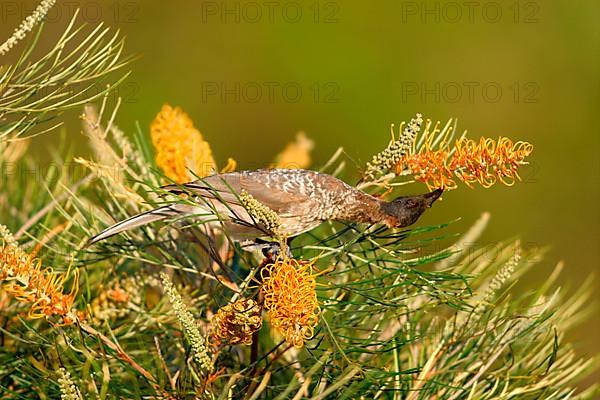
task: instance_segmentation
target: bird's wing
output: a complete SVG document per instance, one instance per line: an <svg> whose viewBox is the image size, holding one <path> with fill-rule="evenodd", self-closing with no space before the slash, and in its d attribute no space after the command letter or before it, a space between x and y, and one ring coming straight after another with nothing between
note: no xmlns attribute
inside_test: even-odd
<svg viewBox="0 0 600 400"><path fill-rule="evenodd" d="M175 193L187 192L198 196L220 208L217 203L225 204L230 207L241 207L239 195L243 189L260 202L275 211L282 217L287 217L291 210L296 210L300 204L306 205L308 212L316 200L302 186L301 181L294 179L289 179L283 174L269 174L269 170L260 170L249 173L241 172L214 175L181 185L170 185L163 188Z"/></svg>

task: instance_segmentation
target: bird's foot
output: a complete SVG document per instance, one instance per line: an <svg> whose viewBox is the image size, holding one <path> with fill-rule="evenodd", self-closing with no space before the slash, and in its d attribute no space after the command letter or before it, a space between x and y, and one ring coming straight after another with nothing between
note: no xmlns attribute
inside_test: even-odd
<svg viewBox="0 0 600 400"><path fill-rule="evenodd" d="M255 243L257 244L265 258L268 260L274 261L281 257L285 253L286 258L292 258L292 254L289 245L285 244L285 246L278 242L271 242L257 239Z"/></svg>

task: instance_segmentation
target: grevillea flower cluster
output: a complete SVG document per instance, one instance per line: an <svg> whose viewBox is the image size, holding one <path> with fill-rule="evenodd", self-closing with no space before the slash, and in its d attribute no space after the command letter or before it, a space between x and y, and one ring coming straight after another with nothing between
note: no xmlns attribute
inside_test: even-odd
<svg viewBox="0 0 600 400"><path fill-rule="evenodd" d="M157 151L156 160L158 167L162 169L167 177L178 183L184 183L193 180L195 176L202 177L212 174L216 169L216 164L210 147L201 134L194 126L192 121L188 115L178 107L173 108L166 103L152 122L150 131L153 144Z"/></svg>
<svg viewBox="0 0 600 400"><path fill-rule="evenodd" d="M211 329L212 335L217 343L239 344L250 345L252 342L252 335L260 329L262 325L261 308L255 300L242 298L219 309L211 321Z"/></svg>
<svg viewBox="0 0 600 400"><path fill-rule="evenodd" d="M183 329L185 335L191 347L194 360L206 371L211 372L213 369L212 361L207 348L207 341L200 333L197 323L192 314L187 308L181 296L166 273L160 273L165 293L167 296Z"/></svg>
<svg viewBox="0 0 600 400"><path fill-rule="evenodd" d="M261 274L263 282L261 289L264 296L264 303L271 325L283 334L287 342L298 348L303 347L305 341L313 337L315 328L319 321L320 308L316 294L316 275L311 274L313 263L300 261L286 257L277 260L271 264L266 265Z"/></svg>
<svg viewBox="0 0 600 400"><path fill-rule="evenodd" d="M89 307L96 321L107 321L122 317L128 314L131 310L130 305L136 306L140 306L142 302L142 297L144 285L140 283L142 280L139 276L135 275L112 282L109 286L105 288L94 298Z"/></svg>
<svg viewBox="0 0 600 400"><path fill-rule="evenodd" d="M457 187L457 180L462 182L471 187L477 183L486 188L500 182L505 185L510 186L521 179L518 173L518 168L526 163L525 158L531 154L533 147L530 143L521 141L514 143L508 137L499 137L497 141L489 138L481 138L479 142L465 138L458 139L452 149L446 145L435 150L425 145L420 152L403 156L396 166L396 172L399 174L407 172L413 175L415 180L426 183L429 189L437 188L452 189Z"/></svg>
<svg viewBox="0 0 600 400"><path fill-rule="evenodd" d="M301 169L309 167L311 163L311 154L310 154L314 147L314 142L306 136L305 132L299 132L296 136L295 141L289 143L276 158L275 168L281 168L292 169L297 168Z"/></svg>
<svg viewBox="0 0 600 400"><path fill-rule="evenodd" d="M78 388L73 381L70 374L66 369L62 367L58 369L58 382L60 390L61 396L61 400L81 400L82 398L81 394Z"/></svg>
<svg viewBox="0 0 600 400"><path fill-rule="evenodd" d="M33 13L23 20L19 26L14 32L9 39L6 40L0 47L0 55L4 55L9 52L11 48L15 46L20 41L24 39L27 33L31 31L35 26L41 22L56 2L56 0L42 0L40 4L36 8Z"/></svg>
<svg viewBox="0 0 600 400"><path fill-rule="evenodd" d="M15 245L16 243L14 237L8 228L4 225L0 224L0 238L3 242L4 240L5 245Z"/></svg>
<svg viewBox="0 0 600 400"><path fill-rule="evenodd" d="M371 161L367 165L365 173L366 178L373 179L378 175L390 169L398 163L402 157L409 153L413 146L415 140L420 131L423 121L422 114L417 113L415 117L407 124L402 123L399 129L400 133L398 138L395 138L392 124L392 138L386 148L378 154L374 155Z"/></svg>
<svg viewBox="0 0 600 400"><path fill-rule="evenodd" d="M43 268L41 260L25 252L15 244L3 243L0 249L0 279L6 292L12 295L19 301L32 304L28 316L34 318L49 318L55 316L61 317L61 323L70 324L74 322L76 318L73 309L73 305L77 283L77 276L69 294L63 293L64 287L68 274L55 274L51 268Z"/></svg>
<svg viewBox="0 0 600 400"><path fill-rule="evenodd" d="M276 235L281 225L281 221L278 214L267 206L261 203L245 190L242 190L239 195L240 201L245 208L258 225L262 225L267 231Z"/></svg>

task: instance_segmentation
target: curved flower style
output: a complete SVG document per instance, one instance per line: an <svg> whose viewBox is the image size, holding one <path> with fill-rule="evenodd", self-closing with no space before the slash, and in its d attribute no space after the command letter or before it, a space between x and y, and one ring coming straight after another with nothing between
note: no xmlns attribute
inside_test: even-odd
<svg viewBox="0 0 600 400"><path fill-rule="evenodd" d="M272 325L283 334L287 342L298 348L303 347L304 341L313 337L315 328L319 320L320 309L316 294L316 275L311 274L313 262L304 262L289 258L282 258L267 266L261 271L263 282L261 290L264 295L264 305Z"/></svg>
<svg viewBox="0 0 600 400"><path fill-rule="evenodd" d="M419 153L405 155L396 166L396 174L406 171L414 175L415 180L426 183L429 189L437 188L452 189L457 187L456 178L471 187L477 182L486 189L498 182L511 187L519 179L518 168L526 163L525 158L531 154L534 146L529 143L521 141L514 143L508 137L500 137L497 141L490 138L480 138L479 142L465 138L460 138L451 150L446 145L435 151L426 145Z"/></svg>
<svg viewBox="0 0 600 400"><path fill-rule="evenodd" d="M55 275L50 267L43 270L41 260L25 252L17 245L4 243L0 249L0 281L4 281L6 292L11 294L19 301L32 304L29 313L30 318L47 318L53 316L61 316L63 324L72 324L76 319L72 309L77 286L77 275L69 294L63 294L63 288L68 275Z"/></svg>
<svg viewBox="0 0 600 400"><path fill-rule="evenodd" d="M450 164L450 169L454 171L458 178L469 186L474 183L478 183L487 188L499 181L505 185L510 186L514 184L516 180L520 180L518 173L519 166L526 164L525 159L533 150L533 144L521 141L513 144L512 140L506 137L499 137L497 142L489 138L481 138L479 143L468 139L463 139L456 142L454 154Z"/></svg>

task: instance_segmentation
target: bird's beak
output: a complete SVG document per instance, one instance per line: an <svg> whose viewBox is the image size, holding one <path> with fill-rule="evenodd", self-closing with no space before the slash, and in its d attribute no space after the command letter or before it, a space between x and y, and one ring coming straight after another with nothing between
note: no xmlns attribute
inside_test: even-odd
<svg viewBox="0 0 600 400"><path fill-rule="evenodd" d="M435 190L430 192L424 195L424 196L426 200L427 207L431 207L434 202L442 195L443 191L443 189L437 189Z"/></svg>

